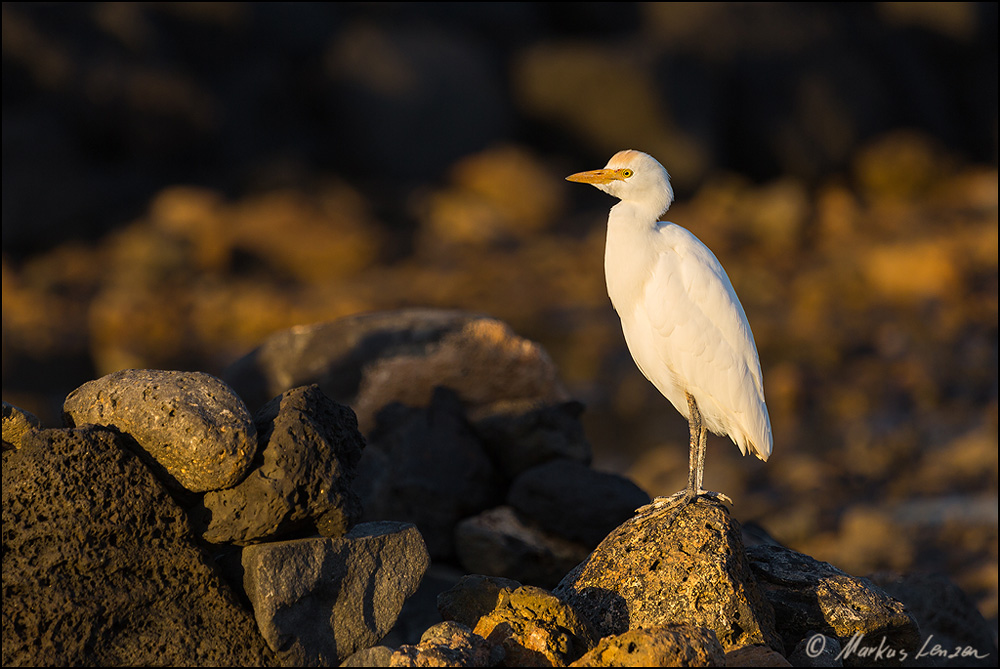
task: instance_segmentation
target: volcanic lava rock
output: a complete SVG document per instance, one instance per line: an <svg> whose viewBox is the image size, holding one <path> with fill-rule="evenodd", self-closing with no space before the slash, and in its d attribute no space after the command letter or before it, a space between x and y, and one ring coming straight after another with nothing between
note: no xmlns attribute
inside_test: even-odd
<svg viewBox="0 0 1000 669"><path fill-rule="evenodd" d="M243 481L229 489L206 493L203 503L210 516L204 538L213 543L229 542L244 545L302 530L317 530L325 536L342 536L357 522L361 513L361 501L351 487L364 446L364 439L358 431L354 411L327 398L316 385L292 389L269 402L254 417L262 448L258 465Z"/></svg>
<svg viewBox="0 0 1000 669"><path fill-rule="evenodd" d="M248 410L242 400L222 381L206 373L153 370L123 370L84 384L75 390L66 398L63 409L64 419L70 427L91 424L112 427L133 438L142 450L155 461L170 480L195 493L226 488L236 484L247 474L257 449L256 431Z"/></svg>
<svg viewBox="0 0 1000 669"><path fill-rule="evenodd" d="M659 513L634 517L613 531L588 558L567 575L553 592L592 620L602 637L638 628L674 623L686 623L711 629L726 650L754 644L765 644L782 651L782 640L775 631L774 612L758 587L743 549L739 526L721 503L703 499L685 509L669 524L670 507Z"/></svg>
<svg viewBox="0 0 1000 669"><path fill-rule="evenodd" d="M126 444L127 438L108 429L93 426L77 429L51 429L26 433L20 449L3 452L2 483L3 505L3 665L51 666L249 666L274 663L274 656L263 641L249 612L244 610L207 555L194 543L187 517L162 484Z"/></svg>

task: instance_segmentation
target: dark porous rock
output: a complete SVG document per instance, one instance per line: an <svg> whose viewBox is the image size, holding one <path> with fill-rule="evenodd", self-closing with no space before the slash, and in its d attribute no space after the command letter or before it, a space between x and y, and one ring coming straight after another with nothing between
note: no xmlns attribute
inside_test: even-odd
<svg viewBox="0 0 1000 669"><path fill-rule="evenodd" d="M837 637L830 637L817 632L810 632L798 643L788 658L789 663L796 667L842 667L843 663L840 655L842 647Z"/></svg>
<svg viewBox="0 0 1000 669"><path fill-rule="evenodd" d="M555 459L570 460L589 466L592 458L591 447L585 436L580 416L584 405L575 401L547 404L531 399L501 401L470 414L470 418L487 451L507 478L511 479L528 469Z"/></svg>
<svg viewBox="0 0 1000 669"><path fill-rule="evenodd" d="M789 667L794 666L780 654L767 646L757 645L752 645L728 651L725 655L725 666L734 667Z"/></svg>
<svg viewBox="0 0 1000 669"><path fill-rule="evenodd" d="M247 474L257 449L256 430L244 402L221 380L205 373L155 370L123 370L86 383L69 394L63 406L64 418L69 426L92 424L112 427L130 436L162 470L156 472L194 493L226 488L236 484Z"/></svg>
<svg viewBox="0 0 1000 669"><path fill-rule="evenodd" d="M468 572L512 578L522 583L548 588L555 587L564 575L588 556L590 549L582 544L565 539L523 522L510 506L500 506L459 522L455 530L455 547L459 562Z"/></svg>
<svg viewBox="0 0 1000 669"><path fill-rule="evenodd" d="M555 402L567 400L569 395L558 380L555 366L541 347L517 336L502 322L468 311L413 308L348 316L331 322L293 328L276 334L224 372L223 376L254 408L292 387L317 383L330 398L354 407L363 433L368 434L381 408L395 401L412 406L427 406L435 386L452 386L468 406L480 406L507 399L530 397Z"/></svg>
<svg viewBox="0 0 1000 669"><path fill-rule="evenodd" d="M364 446L364 439L358 431L353 410L328 399L316 385L290 390L265 405L254 418L262 449L257 459L260 463L243 481L229 489L206 493L202 502L210 516L203 538L211 542L245 545L297 531L318 531L325 536L343 536L358 520L361 513L361 502L351 487Z"/></svg>
<svg viewBox="0 0 1000 669"><path fill-rule="evenodd" d="M527 470L512 482L507 499L508 504L549 532L592 548L597 546L608 533L633 516L635 509L650 502L650 497L630 480L617 474L595 471L580 463L566 460L556 460Z"/></svg>
<svg viewBox="0 0 1000 669"><path fill-rule="evenodd" d="M533 586L522 586L512 591L502 588L496 607L477 621L474 631L492 644L502 646L505 652L504 666L564 666L576 660L594 647L598 640L598 635L588 620L577 612L574 607L547 591Z"/></svg>
<svg viewBox="0 0 1000 669"><path fill-rule="evenodd" d="M442 619L446 621L457 621L473 629L481 618L495 609L500 601L504 590L508 593L521 587L521 583L507 578L471 574L462 577L456 585L440 594L437 599L437 607Z"/></svg>
<svg viewBox="0 0 1000 669"><path fill-rule="evenodd" d="M999 656L994 629L979 611L974 601L946 575L938 573L917 573L905 575L883 572L870 576L873 582L904 604L908 612L915 618L920 630L921 646L909 654L908 666L994 666ZM961 650L953 657L949 657L957 649Z"/></svg>
<svg viewBox="0 0 1000 669"><path fill-rule="evenodd" d="M404 522L360 523L342 538L319 537L252 545L243 549L244 581L246 592L254 608L258 625L266 641L286 665L334 665L359 650L377 644L394 625L406 599L415 592L429 564L429 559L423 540L415 527Z"/></svg>
<svg viewBox="0 0 1000 669"><path fill-rule="evenodd" d="M454 556L454 529L459 520L493 506L501 498L500 478L468 424L461 404L454 392L440 387L435 392L431 405L426 408L414 408L396 404L389 405L379 415L378 427L372 433L360 467L358 486L364 508L363 520L392 520L412 522L419 528L434 559Z"/></svg>
<svg viewBox="0 0 1000 669"><path fill-rule="evenodd" d="M19 448L24 435L29 432L40 428L40 421L36 416L4 401L2 407L2 449L6 450Z"/></svg>
<svg viewBox="0 0 1000 669"><path fill-rule="evenodd" d="M419 644L402 646L392 655L388 667L422 667L427 666L450 667L485 667L496 666L504 657L503 647L492 645L465 625L454 621L445 621L429 628L422 636Z"/></svg>
<svg viewBox="0 0 1000 669"><path fill-rule="evenodd" d="M920 634L917 624L904 605L867 579L851 576L829 564L781 546L759 545L747 549L747 555L761 589L774 608L778 631L787 647L794 649L808 634L817 632L838 638L844 649L844 666L870 665L874 660L864 652L868 647L882 645L897 650L919 648ZM848 653L848 643L859 634L863 637L856 650ZM898 664L898 658L885 658L888 664Z"/></svg>
<svg viewBox="0 0 1000 669"><path fill-rule="evenodd" d="M726 666L726 655L714 632L703 627L683 624L676 624L637 629L603 638L596 647L570 665L574 667L663 667Z"/></svg>
<svg viewBox="0 0 1000 669"><path fill-rule="evenodd" d="M603 637L633 629L671 623L687 623L712 629L726 650L761 643L783 651L781 640L775 631L774 612L758 587L743 549L739 525L723 504L702 498L682 511L669 525L667 521L673 509L633 518L612 532L588 558L565 577L554 592L591 619Z"/></svg>
<svg viewBox="0 0 1000 669"><path fill-rule="evenodd" d="M352 654L339 665L341 667L388 667L395 650L389 646L379 645L360 650Z"/></svg>
<svg viewBox="0 0 1000 669"><path fill-rule="evenodd" d="M191 537L185 513L117 432L92 426L86 428L43 430L25 434L21 449L3 452L3 665L123 666L248 665L273 664L276 660L257 631L252 615L238 604L235 595Z"/></svg>

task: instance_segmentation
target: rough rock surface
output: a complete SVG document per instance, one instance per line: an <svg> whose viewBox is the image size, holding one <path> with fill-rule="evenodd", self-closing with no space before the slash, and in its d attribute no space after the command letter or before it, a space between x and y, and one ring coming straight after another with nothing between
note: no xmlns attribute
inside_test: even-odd
<svg viewBox="0 0 1000 669"><path fill-rule="evenodd" d="M992 666L997 662L998 652L994 629L978 610L972 599L944 574L914 574L906 575L879 573L870 577L873 582L903 604L919 625L922 643L930 641L922 658L917 658L915 653L911 653L911 665L928 666ZM930 653L936 644L950 656L956 648L975 650L975 655L963 652L952 659Z"/></svg>
<svg viewBox="0 0 1000 669"><path fill-rule="evenodd" d="M222 381L205 373L156 370L123 370L84 384L75 390L66 398L63 409L66 422L71 426L93 424L112 427L130 436L162 469L164 473L189 491L202 492L226 488L238 483L247 473L257 449L256 433L250 414L242 400Z"/></svg>
<svg viewBox="0 0 1000 669"><path fill-rule="evenodd" d="M435 387L445 385L455 389L467 405L485 405L505 399L534 398L556 402L570 399L558 379L555 367L542 348L513 334L504 323L472 312L420 308L368 313L319 324L294 328L272 335L265 343L232 365L222 376L254 407L293 387L317 383L330 398L353 406L363 433L368 434L380 409L393 401L415 406L427 406Z"/></svg>
<svg viewBox="0 0 1000 669"><path fill-rule="evenodd" d="M867 579L851 576L829 564L780 546L760 545L747 549L747 556L762 591L774 608L778 631L788 649L794 649L808 633L816 631L838 638L843 646L858 634L878 640L884 637L887 645L896 649L920 648L920 633L916 622L903 605ZM852 654L844 657L844 665L870 664L870 658Z"/></svg>
<svg viewBox="0 0 1000 669"><path fill-rule="evenodd" d="M420 643L415 645L402 645L392 656L388 666L403 667L437 666L442 667L486 667L495 666L503 659L504 653L502 647L492 645L465 625L454 621L445 621L429 628L421 637Z"/></svg>
<svg viewBox="0 0 1000 669"><path fill-rule="evenodd" d="M632 629L670 623L687 623L712 629L726 650L761 642L781 651L782 643L775 631L774 612L757 585L743 550L739 526L721 503L702 500L682 511L668 526L669 509L663 513L631 519L612 532L588 558L565 577L554 592L575 607L595 624L602 637Z"/></svg>
<svg viewBox="0 0 1000 669"><path fill-rule="evenodd" d="M494 610L501 600L503 591L509 592L521 587L522 583L506 578L471 574L463 577L450 589L441 593L437 599L437 608L443 620L459 622L471 628L475 627L480 618Z"/></svg>
<svg viewBox="0 0 1000 669"><path fill-rule="evenodd" d="M379 645L360 650L350 656L339 665L341 667L388 667L395 650L389 646Z"/></svg>
<svg viewBox="0 0 1000 669"><path fill-rule="evenodd" d="M726 656L716 636L711 630L693 625L676 624L637 629L605 637L591 650L570 665L574 667L670 667L693 666L726 666Z"/></svg>
<svg viewBox="0 0 1000 669"><path fill-rule="evenodd" d="M753 645L727 651L725 655L725 666L734 667L789 667L793 666L783 656L767 646Z"/></svg>
<svg viewBox="0 0 1000 669"><path fill-rule="evenodd" d="M650 502L650 497L630 480L617 474L597 471L577 462L566 460L554 460L524 472L512 482L507 499L508 504L549 532L594 548L614 529L633 516L636 509Z"/></svg>
<svg viewBox="0 0 1000 669"><path fill-rule="evenodd" d="M217 543L228 542L244 545L300 530L317 530L326 537L342 536L357 522L361 513L361 501L351 487L364 446L364 440L358 431L354 414L350 409L327 398L316 385L292 389L269 402L254 417L260 444L259 465L242 481L232 488L206 493L202 502L210 515L204 539Z"/></svg>
<svg viewBox="0 0 1000 669"><path fill-rule="evenodd" d="M219 578L206 555L191 540L187 517L137 455L124 446L125 438L109 429L91 428L43 430L26 434L21 449L3 452L3 665L121 666L254 665L273 663L274 658L257 631L252 616L238 604L228 585Z"/></svg>
<svg viewBox="0 0 1000 669"><path fill-rule="evenodd" d="M797 667L842 667L843 663L840 657L842 647L838 639L810 631L796 646L788 656L789 663Z"/></svg>
<svg viewBox="0 0 1000 669"><path fill-rule="evenodd" d="M555 587L565 574L587 557L590 548L580 543L570 541L522 521L510 506L501 506L463 520L455 528L456 555L461 565L470 573L508 577L527 584L548 588Z"/></svg>
<svg viewBox="0 0 1000 669"><path fill-rule="evenodd" d="M476 514L498 502L501 495L500 478L467 422L462 406L454 392L440 387L428 408L414 408L396 404L387 407L379 414L379 426L372 432L360 466L358 487L364 507L363 520L393 520L411 522L417 525L433 558L448 558L454 555L454 527L460 519Z"/></svg>
<svg viewBox="0 0 1000 669"><path fill-rule="evenodd" d="M40 428L40 420L32 414L3 401L2 406L2 446L3 450L19 448L24 435L28 432Z"/></svg>
<svg viewBox="0 0 1000 669"><path fill-rule="evenodd" d="M342 538L311 538L247 546L243 552L244 580L246 592L253 605L259 628L269 646L277 652L283 663L295 665L336 664L357 651L372 646L384 637L396 621L405 600L415 592L429 564L429 559L424 543L415 527L406 523L381 522L360 524Z"/></svg>
<svg viewBox="0 0 1000 669"><path fill-rule="evenodd" d="M573 401L550 404L528 399L498 402L470 412L470 419L487 452L509 480L526 470L552 460L563 459L589 465L592 458L591 447L585 436L580 417L584 407L581 403Z"/></svg>
<svg viewBox="0 0 1000 669"><path fill-rule="evenodd" d="M571 606L549 592L533 586L522 586L512 591L501 589L496 607L478 620L473 631L492 644L502 646L505 652L504 666L564 666L579 658L597 643L598 637L590 622Z"/></svg>

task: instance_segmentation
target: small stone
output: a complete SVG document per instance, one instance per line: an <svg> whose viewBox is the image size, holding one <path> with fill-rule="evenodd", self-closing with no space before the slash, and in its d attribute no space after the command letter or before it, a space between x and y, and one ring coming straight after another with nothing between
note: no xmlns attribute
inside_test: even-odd
<svg viewBox="0 0 1000 669"><path fill-rule="evenodd" d="M19 448L24 435L29 432L40 428L40 420L32 414L8 403L3 401L2 406L2 446L3 450L15 449Z"/></svg>
<svg viewBox="0 0 1000 669"><path fill-rule="evenodd" d="M462 577L456 585L440 594L437 599L438 612L445 621L454 620L471 628L475 627L480 618L494 610L500 601L504 590L508 593L521 587L521 583L507 578L487 576L473 574Z"/></svg>
<svg viewBox="0 0 1000 669"><path fill-rule="evenodd" d="M204 373L154 370L123 370L84 384L69 394L63 406L64 419L71 426L90 424L112 427L130 436L157 465L158 474L192 492L204 492L233 486L247 474L257 449L256 431L249 412L241 399L221 380Z"/></svg>
<svg viewBox="0 0 1000 669"><path fill-rule="evenodd" d="M564 666L578 659L596 644L598 638L589 621L578 613L573 607L549 592L533 586L523 586L513 591L502 590L496 607L477 622L474 631L492 644L502 646L505 652L504 666Z"/></svg>
<svg viewBox="0 0 1000 669"><path fill-rule="evenodd" d="M442 667L483 667L494 666L504 657L502 648L492 645L465 625L454 621L446 621L433 626L423 634L419 644L401 646L392 656L388 666L403 667L437 666Z"/></svg>

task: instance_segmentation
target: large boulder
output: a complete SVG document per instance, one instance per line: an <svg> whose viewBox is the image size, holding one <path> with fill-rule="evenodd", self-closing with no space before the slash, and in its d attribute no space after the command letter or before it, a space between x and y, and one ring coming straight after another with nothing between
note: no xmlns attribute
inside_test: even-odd
<svg viewBox="0 0 1000 669"><path fill-rule="evenodd" d="M754 644L766 644L782 652L781 638L776 634L773 609L760 591L744 552L739 526L723 504L703 499L689 506L670 523L670 507L659 513L638 515L623 524L606 537L588 558L567 575L554 591L592 620L602 637L638 628L675 623L686 623L711 629L726 650Z"/></svg>
<svg viewBox="0 0 1000 669"><path fill-rule="evenodd" d="M95 428L41 430L24 434L20 449L3 452L3 666L120 666L251 665L272 664L275 658L257 631L252 615L242 607L209 558L192 539L186 515L156 477L125 444L126 438L109 429Z"/></svg>
<svg viewBox="0 0 1000 669"><path fill-rule="evenodd" d="M778 631L788 649L794 649L804 639L817 633L837 638L845 651L843 661L846 666L869 665L874 660L864 649L881 646L915 655L920 645L920 631L914 619L904 605L867 579L852 576L829 564L781 546L759 545L746 549L750 565L764 594L775 610ZM853 641L854 651L849 651L848 644ZM889 657L888 662L899 662L897 658Z"/></svg>

